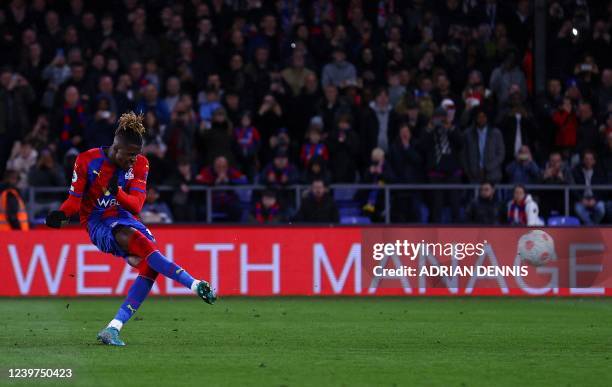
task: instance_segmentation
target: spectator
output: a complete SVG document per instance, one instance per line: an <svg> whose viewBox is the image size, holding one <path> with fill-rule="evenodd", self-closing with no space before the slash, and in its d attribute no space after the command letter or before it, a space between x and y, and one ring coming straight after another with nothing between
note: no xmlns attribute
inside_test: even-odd
<svg viewBox="0 0 612 387"><path fill-rule="evenodd" d="M597 164L595 153L591 150L586 149L582 155L582 162L573 169L573 176L575 184L587 186L583 192L580 200L575 204L574 208L578 216L584 224L596 224L600 222L605 214L605 204L601 199L601 193L593 190L590 186L605 184L607 179Z"/></svg>
<svg viewBox="0 0 612 387"><path fill-rule="evenodd" d="M507 54L502 64L493 70L490 81L490 88L498 103L498 108L500 108L507 103L512 87L516 87L520 92L521 98L524 100L527 96L527 86L525 76L517 64L517 52L514 50L510 50Z"/></svg>
<svg viewBox="0 0 612 387"><path fill-rule="evenodd" d="M59 110L54 120L57 136L59 140L59 154L61 158L71 148L75 148L79 151L85 150L85 143L83 138L88 120L85 104L81 101L78 89L74 86L69 86L64 93L64 101L62 107L61 114Z"/></svg>
<svg viewBox="0 0 612 387"><path fill-rule="evenodd" d="M499 129L489 126L487 114L481 109L474 109L474 125L467 129L465 136L464 159L465 170L469 181L475 183L486 180L496 183L502 181L502 165L504 158L505 148L502 135Z"/></svg>
<svg viewBox="0 0 612 387"><path fill-rule="evenodd" d="M144 114L150 111L154 112L159 121L161 125L167 125L170 120L170 111L167 106L165 100L158 97L158 92L157 87L153 84L148 84L144 89L143 98L139 102L136 107L136 111L142 114Z"/></svg>
<svg viewBox="0 0 612 387"><path fill-rule="evenodd" d="M21 139L30 127L29 118L29 106L34 100L35 95L32 88L24 77L17 73L13 73L7 68L0 69L0 170L4 167L9 157L14 142Z"/></svg>
<svg viewBox="0 0 612 387"><path fill-rule="evenodd" d="M198 149L205 164L210 165L219 156L224 156L232 164L234 164L234 159L232 151L233 145L233 129L227 117L225 109L221 107L214 111L211 123L210 128L199 129L199 138Z"/></svg>
<svg viewBox="0 0 612 387"><path fill-rule="evenodd" d="M15 186L18 189L23 192L28 188L28 179L27 177L30 169L36 164L38 157L38 153L34 146L33 141L26 140L24 141L19 141L14 144L10 157L6 165L6 169L18 174L18 180Z"/></svg>
<svg viewBox="0 0 612 387"><path fill-rule="evenodd" d="M54 105L56 94L60 87L71 75L71 70L65 59L64 50L60 48L56 51L54 59L44 68L42 75L43 80L47 81L47 87L41 102L42 106L48 110L54 107Z"/></svg>
<svg viewBox="0 0 612 387"><path fill-rule="evenodd" d="M86 148L91 148L104 145L105 146L110 146L113 142L115 129L116 115L111 109L110 101L105 95L100 95L96 100L96 109L92 120L89 121L84 132L84 140Z"/></svg>
<svg viewBox="0 0 612 387"><path fill-rule="evenodd" d="M385 161L385 152L380 148L374 148L371 153L370 165L366 170L364 174L364 183L373 184L380 186L393 182L394 178L390 164ZM364 212L376 219L380 218L386 209L384 199L383 191L378 189L373 189L368 192L366 203L363 207Z"/></svg>
<svg viewBox="0 0 612 387"><path fill-rule="evenodd" d="M163 100L169 112L172 112L177 103L180 99L181 87L179 79L175 76L170 76L166 81L166 92L165 97Z"/></svg>
<svg viewBox="0 0 612 387"><path fill-rule="evenodd" d="M574 151L580 155L585 149L593 149L600 150L602 144L600 140L600 135L597 123L593 116L593 110L590 102L584 100L579 103L577 116L578 118L578 124L576 136L576 147Z"/></svg>
<svg viewBox="0 0 612 387"><path fill-rule="evenodd" d="M333 85L337 87L344 87L350 83L356 81L356 69L354 65L346 60L346 53L344 49L338 46L333 51L333 62L327 64L323 67L322 74L322 84L324 87L328 85Z"/></svg>
<svg viewBox="0 0 612 387"><path fill-rule="evenodd" d="M4 174L4 178L0 186L0 231L19 230L29 230L28 216L24 202L16 186L19 178L18 173L9 169L7 169Z"/></svg>
<svg viewBox="0 0 612 387"><path fill-rule="evenodd" d="M480 185L479 192L479 196L467 207L467 221L472 224L491 225L499 224L505 216L501 203L495 198L495 187L491 182L485 181Z"/></svg>
<svg viewBox="0 0 612 387"><path fill-rule="evenodd" d="M531 194L527 194L525 188L521 185L516 185L513 190L513 199L508 202L507 216L508 224L520 226L539 226L544 225L543 221L539 218L539 210L538 205L532 198Z"/></svg>
<svg viewBox="0 0 612 387"><path fill-rule="evenodd" d="M291 62L291 66L284 69L281 73L283 79L289 86L292 92L293 96L297 96L300 92L305 83L305 79L309 76L314 74L311 70L305 67L305 62L304 53L299 51L295 50L292 56Z"/></svg>
<svg viewBox="0 0 612 387"><path fill-rule="evenodd" d="M581 200L575 203L574 209L579 219L586 225L595 225L601 223L601 222L605 215L605 211L606 211L604 202L595 198L592 193L585 192Z"/></svg>
<svg viewBox="0 0 612 387"><path fill-rule="evenodd" d="M275 155L272 162L265 167L261 173L260 182L274 188L285 187L297 182L297 169L289 162L287 150L283 149L279 149Z"/></svg>
<svg viewBox="0 0 612 387"><path fill-rule="evenodd" d="M551 185L555 184L564 185L568 185L575 184L571 170L563 160L560 152L552 152L550 155L542 176L542 183ZM542 192L540 195L542 199L541 213L546 217L550 216L554 213L560 213L564 208L564 193L561 191L547 191Z"/></svg>
<svg viewBox="0 0 612 387"><path fill-rule="evenodd" d="M413 138L411 128L409 124L404 123L400 125L398 138L392 143L389 155L389 163L394 174L396 183L405 184L416 184L424 182L423 165L423 158L417 147ZM415 221L420 219L419 214L422 198L421 192L417 191L401 191L396 194L394 202L392 218L400 222Z"/></svg>
<svg viewBox="0 0 612 387"><path fill-rule="evenodd" d="M304 167L308 166L311 160L315 157L321 158L325 162L329 160L329 151L326 144L321 142L321 132L319 128L315 126L310 126L312 127L308 130L307 137L308 141L302 147L300 153L300 159Z"/></svg>
<svg viewBox="0 0 612 387"><path fill-rule="evenodd" d="M331 175L327 168L327 164L325 160L319 156L315 156L309 160L306 169L302 175L301 181L306 184L310 184L313 180L323 180L327 186L331 181Z"/></svg>
<svg viewBox="0 0 612 387"><path fill-rule="evenodd" d="M145 224L158 224L163 223L168 224L173 222L170 209L166 203L159 200L160 196L158 190L150 184L147 189L147 194L145 202L139 216Z"/></svg>
<svg viewBox="0 0 612 387"><path fill-rule="evenodd" d="M305 197L302 199L301 206L295 218L295 222L320 223L334 223L339 221L339 215L337 207L333 199L327 191L325 184L322 180L314 180L311 184L310 190L305 193Z"/></svg>
<svg viewBox="0 0 612 387"><path fill-rule="evenodd" d="M260 199L255 203L251 219L254 222L260 224L269 224L280 223L284 221L284 218L282 210L276 198L276 193L272 190L265 190L262 194Z"/></svg>
<svg viewBox="0 0 612 387"><path fill-rule="evenodd" d="M555 128L555 138L554 145L559 148L564 150L565 154L576 146L577 138L577 128L578 124L576 115L571 98L565 97L557 110L553 113L552 118Z"/></svg>
<svg viewBox="0 0 612 387"><path fill-rule="evenodd" d="M355 182L357 173L357 168L360 162L360 139L356 131L352 128L350 116L344 115L339 118L336 130L333 131L329 139L330 163L331 171L334 181L340 183L351 183Z"/></svg>
<svg viewBox="0 0 612 387"><path fill-rule="evenodd" d="M376 91L375 100L370 102L369 107L366 111L362 120L362 126L361 137L365 146L364 154L370 154L373 148L378 147L384 151L388 151L390 142L397 137L397 115L389 103L389 98L387 90L382 88Z"/></svg>
<svg viewBox="0 0 612 387"><path fill-rule="evenodd" d="M433 184L453 183L457 184L461 182L463 172L459 160L463 145L460 132L447 120L447 112L442 108L437 108L434 113L420 144L422 152L425 156L424 163L428 181ZM458 194L450 190L432 190L430 194L431 204L431 220L438 223L442 221L442 210L446 202L450 205L453 219L459 221L459 213L460 203Z"/></svg>
<svg viewBox="0 0 612 387"><path fill-rule="evenodd" d="M247 183L247 178L237 169L230 166L227 159L223 156L217 156L212 166L204 167L196 177L197 183L213 186L237 185ZM240 220L242 213L236 192L232 190L216 190L212 192L212 211L224 215L226 220L235 222Z"/></svg>
<svg viewBox="0 0 612 387"><path fill-rule="evenodd" d="M527 145L522 145L519 150L514 161L507 165L506 170L507 181L512 184L536 184L540 179L540 171L537 165L533 160L531 152Z"/></svg>
<svg viewBox="0 0 612 387"><path fill-rule="evenodd" d="M210 88L206 90L206 97L204 102L200 105L199 112L199 117L201 121L201 127L209 127L212 118L213 112L222 107L218 90L214 88Z"/></svg>
<svg viewBox="0 0 612 387"><path fill-rule="evenodd" d="M189 186L195 183L190 163L185 157L178 160L176 169L172 175L167 179L166 183L170 185L174 186L174 190L171 201L172 213L176 222L192 222L201 219L201 209L204 202L204 198L202 194L196 191L192 191Z"/></svg>
<svg viewBox="0 0 612 387"><path fill-rule="evenodd" d="M257 156L261 143L259 131L253 126L250 112L244 112L240 120L240 125L235 128L233 133L235 148L235 152L241 170L244 171L249 180L253 180L258 166L259 161Z"/></svg>

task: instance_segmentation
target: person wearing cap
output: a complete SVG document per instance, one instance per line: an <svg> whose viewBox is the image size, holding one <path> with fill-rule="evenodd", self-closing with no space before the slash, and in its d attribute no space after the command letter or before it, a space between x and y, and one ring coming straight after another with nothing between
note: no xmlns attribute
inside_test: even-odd
<svg viewBox="0 0 612 387"><path fill-rule="evenodd" d="M324 66L322 72L322 85L325 86L332 84L338 87L344 87L348 82L356 80L357 76L356 69L354 65L346 60L346 52L342 47L338 46L334 48L332 55L333 61Z"/></svg>
<svg viewBox="0 0 612 387"><path fill-rule="evenodd" d="M464 168L470 183L477 183L488 180L494 183L499 183L502 179L502 165L505 155L505 148L502 134L500 130L489 125L488 121L488 117L484 110L480 108L475 108L473 118L473 126L466 130L464 140L463 158Z"/></svg>

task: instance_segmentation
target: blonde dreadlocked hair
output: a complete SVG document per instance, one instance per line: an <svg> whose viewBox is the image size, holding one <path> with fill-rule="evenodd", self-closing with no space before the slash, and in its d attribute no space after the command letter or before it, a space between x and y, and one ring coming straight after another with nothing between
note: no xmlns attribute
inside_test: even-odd
<svg viewBox="0 0 612 387"><path fill-rule="evenodd" d="M143 143L143 137L146 131L146 130L143 124L143 114L137 114L132 111L120 115L122 116L119 118L118 127L116 131L115 130L115 135L121 137L126 140L130 143L141 144Z"/></svg>

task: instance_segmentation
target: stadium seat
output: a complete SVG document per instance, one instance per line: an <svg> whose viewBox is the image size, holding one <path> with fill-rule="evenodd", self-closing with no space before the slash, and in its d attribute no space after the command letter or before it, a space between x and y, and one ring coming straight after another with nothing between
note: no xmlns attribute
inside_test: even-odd
<svg viewBox="0 0 612 387"><path fill-rule="evenodd" d="M355 189L338 188L333 190L333 197L336 202L341 201L353 201L357 191L356 189Z"/></svg>
<svg viewBox="0 0 612 387"><path fill-rule="evenodd" d="M362 216L341 216L340 219L340 224L370 224L371 222L370 218Z"/></svg>
<svg viewBox="0 0 612 387"><path fill-rule="evenodd" d="M341 207L337 210L339 210L339 214L341 217L344 216L348 217L353 216L357 216L361 215L361 209L355 206L351 206L349 207Z"/></svg>
<svg viewBox="0 0 612 387"><path fill-rule="evenodd" d="M576 226L580 226L580 222L578 218L571 216L554 216L548 218L547 225L553 227Z"/></svg>

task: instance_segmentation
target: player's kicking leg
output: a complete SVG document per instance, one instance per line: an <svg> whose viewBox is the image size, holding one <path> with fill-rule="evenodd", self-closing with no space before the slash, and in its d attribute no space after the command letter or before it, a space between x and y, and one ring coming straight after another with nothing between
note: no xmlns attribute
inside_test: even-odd
<svg viewBox="0 0 612 387"><path fill-rule="evenodd" d="M207 303L213 304L218 298L208 282L203 280L196 280L183 269L166 258L161 254L153 242L146 238L141 232L131 228L122 227L115 232L115 238L119 244L125 251L129 251L135 257L129 257L127 262L139 269L139 275L130 289L124 302L119 309L114 319L98 335L98 339L106 344L121 346L126 345L119 337L120 330L136 311L147 296L153 285L158 273L162 273L163 275L176 281L191 289L197 295Z"/></svg>

